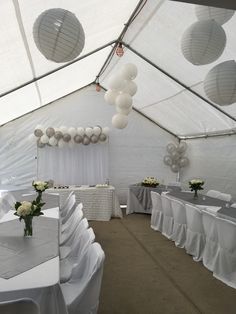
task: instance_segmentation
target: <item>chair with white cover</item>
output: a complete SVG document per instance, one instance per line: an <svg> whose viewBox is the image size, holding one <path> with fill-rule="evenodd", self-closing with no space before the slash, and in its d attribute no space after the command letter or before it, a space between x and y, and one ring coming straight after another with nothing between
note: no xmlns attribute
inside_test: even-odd
<svg viewBox="0 0 236 314"><path fill-rule="evenodd" d="M210 197L217 198L220 194L222 192L214 190L210 190L205 194Z"/></svg>
<svg viewBox="0 0 236 314"><path fill-rule="evenodd" d="M175 199L171 199L171 203L174 220L173 226L173 230L171 238L174 242L175 240L175 245L178 247L183 248L185 247L186 237L187 224L186 219L186 212L185 205L181 202Z"/></svg>
<svg viewBox="0 0 236 314"><path fill-rule="evenodd" d="M27 314L40 314L40 312L38 304L36 303L31 299L27 298L22 298L24 299L18 299L9 301L1 302L0 303L0 313L3 314L20 314L18 313Z"/></svg>
<svg viewBox="0 0 236 314"><path fill-rule="evenodd" d="M83 207L83 205L84 204L80 203L76 206L74 204L75 208L73 212L69 217L67 221L64 224L65 219L62 219L62 223L61 230L62 233L65 232L65 231L70 229L73 224L74 219L79 216L80 219L82 219L83 215L83 210L82 212ZM77 212L81 211L82 213L82 216Z"/></svg>
<svg viewBox="0 0 236 314"><path fill-rule="evenodd" d="M236 223L216 216L216 222L219 248L215 264L213 271L213 276L222 281L231 287L236 288L236 246L235 242L236 236Z"/></svg>
<svg viewBox="0 0 236 314"><path fill-rule="evenodd" d="M162 207L162 203L160 194L156 192L152 191L151 192L152 207L151 220L151 228L157 231L162 231L163 212Z"/></svg>
<svg viewBox="0 0 236 314"><path fill-rule="evenodd" d="M80 262L89 246L93 243L95 239L95 235L92 228L88 228L90 229L85 229L80 233L76 234L70 250L69 253L64 251L60 250L60 283L63 283L67 281L71 278L72 272L73 267Z"/></svg>
<svg viewBox="0 0 236 314"><path fill-rule="evenodd" d="M224 201L229 202L230 202L232 198L231 194L221 193L219 194L217 198Z"/></svg>
<svg viewBox="0 0 236 314"><path fill-rule="evenodd" d="M67 282L61 285L62 292L66 303L69 314L76 314L80 313L87 314L93 314L97 313L98 308L99 304L99 298L102 278L103 272L103 267L105 256L103 251L100 245L96 242L91 244L81 260L73 269L72 275L71 279Z"/></svg>
<svg viewBox="0 0 236 314"><path fill-rule="evenodd" d="M68 211L71 207L72 206L73 206L76 200L75 201L75 196L74 191L71 191L69 195L67 197L63 205L61 206L60 207L60 213L61 217L65 217L66 216Z"/></svg>
<svg viewBox="0 0 236 314"><path fill-rule="evenodd" d="M205 246L205 235L202 218L202 214L200 209L195 206L187 204L185 204L186 210L187 226L187 230L185 248L187 253L193 256L193 260L196 261L201 261L202 259Z"/></svg>
<svg viewBox="0 0 236 314"><path fill-rule="evenodd" d="M12 209L14 209L14 204L15 206L16 201L15 197L9 192L2 192L0 196L0 219L8 212Z"/></svg>
<svg viewBox="0 0 236 314"><path fill-rule="evenodd" d="M75 235L76 230L79 225L81 221L81 220L85 219L88 220L85 218L83 218L83 212L79 207L77 211L76 209L73 214L73 219L70 225L65 229L63 233L61 233L60 238L60 245L69 245L69 241L71 243L70 239L73 239L74 233Z"/></svg>
<svg viewBox="0 0 236 314"><path fill-rule="evenodd" d="M219 247L218 242L218 237L216 223L216 215L206 210L202 210L202 217L205 236L206 241L204 250L203 255L203 263L205 267L211 271L214 269Z"/></svg>
<svg viewBox="0 0 236 314"><path fill-rule="evenodd" d="M173 230L173 223L174 221L170 198L164 193L161 194L161 195L163 214L163 219L162 230L162 234L165 236L169 239L171 239L172 234Z"/></svg>

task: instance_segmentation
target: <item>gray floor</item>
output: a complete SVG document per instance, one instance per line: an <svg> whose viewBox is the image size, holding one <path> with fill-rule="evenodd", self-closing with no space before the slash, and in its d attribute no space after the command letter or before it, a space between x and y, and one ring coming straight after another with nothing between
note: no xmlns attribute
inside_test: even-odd
<svg viewBox="0 0 236 314"><path fill-rule="evenodd" d="M105 252L106 256L103 279L100 298L99 314L136 314L179 313L183 314L200 313L225 314L236 313L236 291L215 279L212 275L201 263L197 263L192 260L191 256L187 255L184 249L180 249L175 247L173 242L168 240L158 232L153 231L150 227L150 216L143 214L133 214L120 219L113 219L108 222L102 222L94 221L89 223L93 228L96 235L96 239L102 246Z"/></svg>

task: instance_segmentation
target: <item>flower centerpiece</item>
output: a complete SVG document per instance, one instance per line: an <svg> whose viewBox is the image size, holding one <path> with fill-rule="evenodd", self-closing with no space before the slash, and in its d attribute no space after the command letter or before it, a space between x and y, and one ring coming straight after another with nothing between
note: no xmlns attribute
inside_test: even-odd
<svg viewBox="0 0 236 314"><path fill-rule="evenodd" d="M204 181L199 179L193 179L189 181L189 186L192 192L193 190L194 192L194 198L198 198L198 196L197 191L199 190L203 190Z"/></svg>
<svg viewBox="0 0 236 314"><path fill-rule="evenodd" d="M147 177L142 181L141 185L144 186L151 187L155 187L159 185L159 183L157 179L153 177Z"/></svg>
<svg viewBox="0 0 236 314"><path fill-rule="evenodd" d="M20 221L23 219L25 224L24 232L24 236L32 236L33 233L32 222L34 216L39 216L44 214L41 210L44 204L45 204L42 200L42 194L48 187L48 182L40 181L33 181L32 185L37 193L37 195L36 199L31 202L27 201L17 202L15 204L16 213L15 211L14 215L18 216Z"/></svg>

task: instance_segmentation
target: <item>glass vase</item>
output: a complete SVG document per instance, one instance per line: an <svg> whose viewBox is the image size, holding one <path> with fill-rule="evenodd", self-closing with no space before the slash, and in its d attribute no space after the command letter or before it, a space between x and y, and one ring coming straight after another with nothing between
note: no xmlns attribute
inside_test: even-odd
<svg viewBox="0 0 236 314"><path fill-rule="evenodd" d="M27 237L31 237L33 234L33 228L32 224L33 216L26 216L23 218L24 220L25 225L24 230L24 236Z"/></svg>
<svg viewBox="0 0 236 314"><path fill-rule="evenodd" d="M197 194L198 190L194 190L194 199L198 199L198 192Z"/></svg>

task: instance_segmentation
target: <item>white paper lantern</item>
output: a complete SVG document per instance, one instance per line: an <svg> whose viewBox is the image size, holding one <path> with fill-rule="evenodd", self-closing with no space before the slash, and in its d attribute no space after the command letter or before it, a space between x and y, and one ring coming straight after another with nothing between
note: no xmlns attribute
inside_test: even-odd
<svg viewBox="0 0 236 314"><path fill-rule="evenodd" d="M195 13L199 21L200 20L215 20L218 24L222 25L232 18L231 17L235 14L233 13L236 11L232 10L223 8L210 7L208 6L197 5L195 7Z"/></svg>
<svg viewBox="0 0 236 314"><path fill-rule="evenodd" d="M104 98L107 103L111 105L114 105L115 103L116 98L118 95L119 94L118 91L113 90L109 90L104 94Z"/></svg>
<svg viewBox="0 0 236 314"><path fill-rule="evenodd" d="M70 137L74 137L75 136L77 132L76 128L72 127L71 126L68 130L68 133L72 136Z"/></svg>
<svg viewBox="0 0 236 314"><path fill-rule="evenodd" d="M91 127L87 127L85 130L85 135L86 133L87 137L91 137L93 134L93 129Z"/></svg>
<svg viewBox="0 0 236 314"><path fill-rule="evenodd" d="M137 91L137 87L136 83L130 80L126 80L125 82L125 86L123 90L121 91L129 94L132 96L134 96L135 95Z"/></svg>
<svg viewBox="0 0 236 314"><path fill-rule="evenodd" d="M120 71L120 73L124 79L128 80L132 80L136 77L138 72L137 68L134 64L130 63L124 65L123 66Z"/></svg>
<svg viewBox="0 0 236 314"><path fill-rule="evenodd" d="M108 136L110 130L109 127L106 127L102 128L102 133Z"/></svg>
<svg viewBox="0 0 236 314"><path fill-rule="evenodd" d="M120 91L124 88L125 84L125 80L124 79L121 75L117 74L116 75L112 75L109 79L108 81L108 85L111 90Z"/></svg>
<svg viewBox="0 0 236 314"><path fill-rule="evenodd" d="M132 107L132 97L127 93L122 93L118 95L115 102L116 104L116 106L118 106L123 109L128 109L131 105Z"/></svg>
<svg viewBox="0 0 236 314"><path fill-rule="evenodd" d="M85 41L85 35L82 26L79 21L73 13L69 11L59 8L53 8L45 11L39 15L34 24L33 29L33 35L35 43L40 52L48 59L57 63L70 61L76 58L80 54L83 49Z"/></svg>
<svg viewBox="0 0 236 314"><path fill-rule="evenodd" d="M128 117L125 115L119 113L115 115L112 118L112 124L115 128L122 129L126 127L128 123Z"/></svg>
<svg viewBox="0 0 236 314"><path fill-rule="evenodd" d="M84 128L80 127L78 127L77 130L78 135L82 136L86 133L85 132Z"/></svg>
<svg viewBox="0 0 236 314"><path fill-rule="evenodd" d="M226 36L223 28L213 20L198 21L191 25L184 33L182 37L181 44L182 53L186 59L190 62L195 65L204 65L213 62L219 58L223 51L225 47L226 43Z"/></svg>
<svg viewBox="0 0 236 314"><path fill-rule="evenodd" d="M116 110L117 112L122 114L127 115L132 111L132 106L131 106L128 108L121 108L118 106L116 106Z"/></svg>
<svg viewBox="0 0 236 314"><path fill-rule="evenodd" d="M219 105L223 106L232 104L236 102L236 63L233 59L219 64L212 68L208 73L204 81L204 89L207 96L210 100Z"/></svg>

